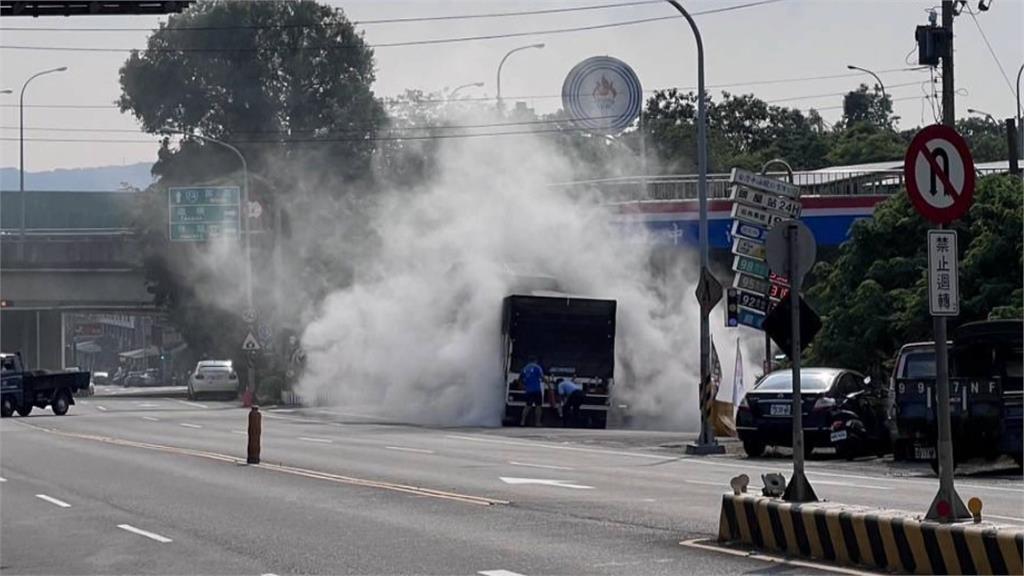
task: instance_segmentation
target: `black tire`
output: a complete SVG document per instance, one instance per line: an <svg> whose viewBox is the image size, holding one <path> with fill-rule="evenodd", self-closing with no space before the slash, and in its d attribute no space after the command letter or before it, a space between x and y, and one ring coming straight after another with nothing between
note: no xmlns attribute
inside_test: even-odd
<svg viewBox="0 0 1024 576"><path fill-rule="evenodd" d="M66 414L71 404L66 391L60 391L54 399L51 405L51 408L54 414L58 416L62 416Z"/></svg>
<svg viewBox="0 0 1024 576"><path fill-rule="evenodd" d="M188 386L187 391L187 400L192 401L196 399L192 386Z"/></svg>
<svg viewBox="0 0 1024 576"><path fill-rule="evenodd" d="M1012 455L1012 458L1016 464L1018 468L1024 468L1024 456L1021 452L1017 452Z"/></svg>
<svg viewBox="0 0 1024 576"><path fill-rule="evenodd" d="M21 405L17 407L16 410L19 415L23 417L28 417L31 413L34 406L30 403L26 402Z"/></svg>
<svg viewBox="0 0 1024 576"><path fill-rule="evenodd" d="M0 417L6 418L12 416L14 412L14 407L13 400L9 397L4 397L0 402Z"/></svg>
<svg viewBox="0 0 1024 576"><path fill-rule="evenodd" d="M804 445L804 459L810 459L811 456L816 446L814 443L810 442L805 438Z"/></svg>
<svg viewBox="0 0 1024 576"><path fill-rule="evenodd" d="M764 454L766 446L764 442L754 439L743 440L743 448L748 457L754 458L762 456Z"/></svg>

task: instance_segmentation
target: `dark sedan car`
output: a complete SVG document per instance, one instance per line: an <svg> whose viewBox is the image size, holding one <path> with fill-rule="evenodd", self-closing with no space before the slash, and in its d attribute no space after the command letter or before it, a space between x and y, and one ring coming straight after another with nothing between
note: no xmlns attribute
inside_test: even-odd
<svg viewBox="0 0 1024 576"><path fill-rule="evenodd" d="M738 435L748 456L755 457L763 454L767 445L792 447L792 372L788 369L773 372L762 378L740 403L736 421ZM838 402L848 394L867 387L864 376L854 371L830 368L806 368L801 370L801 388L805 454L809 454L817 447L829 446L832 411Z"/></svg>

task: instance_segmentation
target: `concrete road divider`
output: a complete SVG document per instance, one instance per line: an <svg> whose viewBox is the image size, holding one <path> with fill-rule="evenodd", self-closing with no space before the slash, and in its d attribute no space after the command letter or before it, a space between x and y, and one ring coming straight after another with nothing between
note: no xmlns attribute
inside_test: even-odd
<svg viewBox="0 0 1024 576"><path fill-rule="evenodd" d="M829 503L790 503L774 498L744 494L727 494L723 496L718 540L724 543L738 543L792 556L904 573L923 574L1024 574L1024 529L984 523L940 524L903 512L872 509Z"/></svg>

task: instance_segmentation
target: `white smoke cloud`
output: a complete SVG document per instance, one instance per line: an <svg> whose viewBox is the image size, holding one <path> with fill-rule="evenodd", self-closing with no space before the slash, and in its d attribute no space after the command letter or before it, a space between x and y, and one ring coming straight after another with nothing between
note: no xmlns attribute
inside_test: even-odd
<svg viewBox="0 0 1024 576"><path fill-rule="evenodd" d="M618 300L615 402L628 404L631 415L650 424L694 430L698 419L697 399L699 318L693 295L697 270L690 253L679 251L663 271L652 268L650 243L631 241L610 223L608 209L595 202L576 201L548 184L571 179L572 165L552 144L538 137L500 137L485 139L452 139L441 144L438 177L415 192L385 192L367 217L380 238L358 261L354 283L327 296L301 338L308 362L297 392L308 401L317 398L355 410L410 422L449 425L497 425L501 418L504 389L499 346L501 305L510 288L504 266L517 263L555 278L566 293ZM720 351L727 378L732 375L732 345ZM724 334L718 346L733 340Z"/></svg>

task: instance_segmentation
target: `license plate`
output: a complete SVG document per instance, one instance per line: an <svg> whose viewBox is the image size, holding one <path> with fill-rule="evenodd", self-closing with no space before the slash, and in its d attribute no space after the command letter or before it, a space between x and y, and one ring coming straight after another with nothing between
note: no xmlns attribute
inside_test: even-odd
<svg viewBox="0 0 1024 576"><path fill-rule="evenodd" d="M791 415L791 406L788 404L772 404L770 410L770 415L775 416L787 416Z"/></svg>
<svg viewBox="0 0 1024 576"><path fill-rule="evenodd" d="M847 439L847 431L845 430L838 431L832 432L830 436L831 442L838 442Z"/></svg>
<svg viewBox="0 0 1024 576"><path fill-rule="evenodd" d="M924 460L929 460L934 459L936 455L934 447L915 447L914 450L915 459Z"/></svg>

